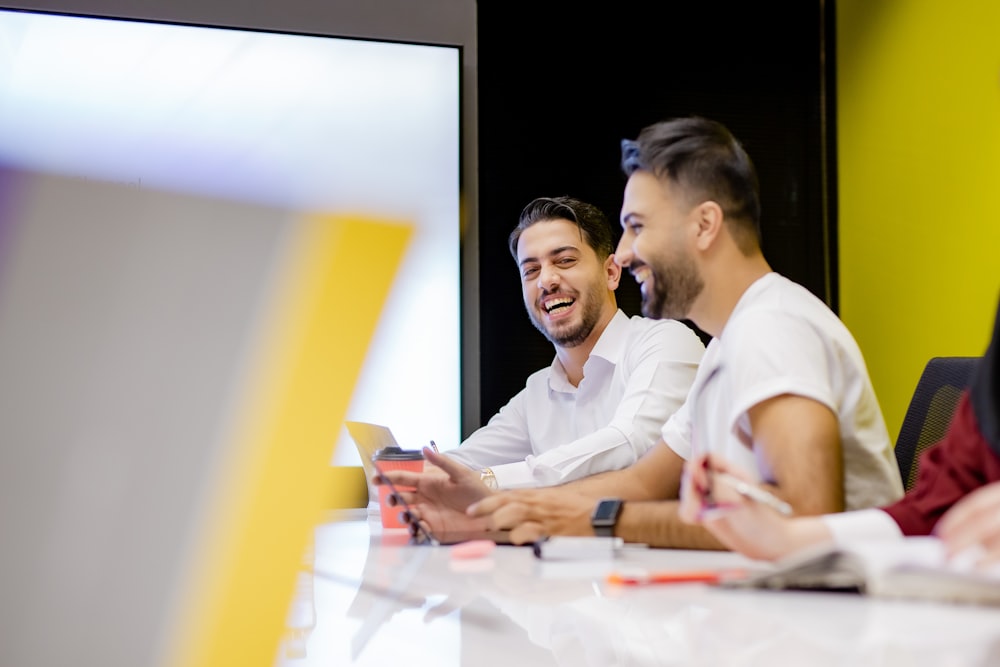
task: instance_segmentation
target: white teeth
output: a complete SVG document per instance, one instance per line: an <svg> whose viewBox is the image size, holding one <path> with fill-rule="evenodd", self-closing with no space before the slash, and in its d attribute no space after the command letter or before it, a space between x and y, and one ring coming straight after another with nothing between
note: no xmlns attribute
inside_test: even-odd
<svg viewBox="0 0 1000 667"><path fill-rule="evenodd" d="M550 312L557 307L571 304L574 300L570 298L555 298L548 301L543 304L543 308L548 312Z"/></svg>
<svg viewBox="0 0 1000 667"><path fill-rule="evenodd" d="M644 267L634 272L634 277L637 283L642 284L651 277L651 271L648 267Z"/></svg>

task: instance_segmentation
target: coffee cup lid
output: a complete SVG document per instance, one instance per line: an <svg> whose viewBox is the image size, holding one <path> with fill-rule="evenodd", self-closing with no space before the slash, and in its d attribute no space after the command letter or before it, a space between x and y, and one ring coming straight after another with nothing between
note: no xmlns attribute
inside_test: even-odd
<svg viewBox="0 0 1000 667"><path fill-rule="evenodd" d="M393 460L398 461L421 460L424 458L423 453L419 450L405 450L399 447L390 446L381 449L377 451L374 458L377 460Z"/></svg>

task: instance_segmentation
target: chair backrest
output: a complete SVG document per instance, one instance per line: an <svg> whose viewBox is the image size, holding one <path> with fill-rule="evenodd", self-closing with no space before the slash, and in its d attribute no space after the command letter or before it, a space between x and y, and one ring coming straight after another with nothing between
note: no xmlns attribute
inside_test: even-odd
<svg viewBox="0 0 1000 667"><path fill-rule="evenodd" d="M895 455L901 474L905 490L909 491L916 482L920 455L925 449L939 441L945 434L962 393L968 386L974 368L980 357L933 357L926 364L907 409L895 447Z"/></svg>

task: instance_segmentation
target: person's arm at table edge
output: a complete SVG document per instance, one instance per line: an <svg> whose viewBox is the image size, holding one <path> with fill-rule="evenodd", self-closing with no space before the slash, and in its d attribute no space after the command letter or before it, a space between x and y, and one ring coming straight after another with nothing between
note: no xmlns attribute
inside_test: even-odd
<svg viewBox="0 0 1000 667"><path fill-rule="evenodd" d="M633 464L623 469L601 473L563 484L555 488L562 488L596 499L612 497L635 501L675 499L679 498L680 476L684 461L661 440Z"/></svg>
<svg viewBox="0 0 1000 667"><path fill-rule="evenodd" d="M523 460L497 460L480 466L491 468L501 489L520 488L565 484L597 474L599 470L623 469L633 464L659 441L659 431L662 425L684 402L704 352L704 345L687 326L675 321L662 321L633 341L622 363L627 370L628 376L625 389L609 424L556 448ZM477 435L473 434L467 444L476 446Z"/></svg>

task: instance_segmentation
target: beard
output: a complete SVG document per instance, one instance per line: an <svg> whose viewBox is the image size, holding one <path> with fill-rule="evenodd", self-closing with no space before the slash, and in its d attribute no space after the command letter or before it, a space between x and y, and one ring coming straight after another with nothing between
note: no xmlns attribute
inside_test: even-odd
<svg viewBox="0 0 1000 667"><path fill-rule="evenodd" d="M576 324L569 322L559 322L550 330L535 308L527 307L531 322L552 344L564 348L571 348L582 344L590 335L600 319L605 288L602 284L590 286L585 294L579 318ZM578 297L575 304L580 305L582 301Z"/></svg>
<svg viewBox="0 0 1000 667"><path fill-rule="evenodd" d="M689 315L692 304L705 287L693 261L685 254L678 254L666 262L652 261L646 263L653 272L652 290L643 290L641 311L644 316L656 319L686 319Z"/></svg>

